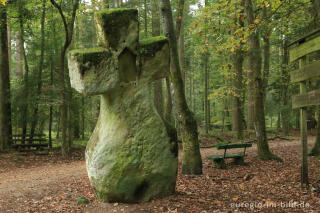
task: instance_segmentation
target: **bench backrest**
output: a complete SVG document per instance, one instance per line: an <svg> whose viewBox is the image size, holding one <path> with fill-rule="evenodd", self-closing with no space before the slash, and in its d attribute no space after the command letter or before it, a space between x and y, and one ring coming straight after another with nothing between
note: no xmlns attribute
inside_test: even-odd
<svg viewBox="0 0 320 213"><path fill-rule="evenodd" d="M39 143L47 141L46 136L45 134L34 134L32 140L30 137L31 135L30 134L26 134L24 140L24 142L37 142ZM21 143L23 143L23 135L21 134L13 134L12 136L12 140L14 144L16 144L20 142Z"/></svg>
<svg viewBox="0 0 320 213"><path fill-rule="evenodd" d="M216 147L218 150L225 149L230 149L239 148L243 148L252 147L252 144L250 143L241 143L237 144L227 144L219 145Z"/></svg>

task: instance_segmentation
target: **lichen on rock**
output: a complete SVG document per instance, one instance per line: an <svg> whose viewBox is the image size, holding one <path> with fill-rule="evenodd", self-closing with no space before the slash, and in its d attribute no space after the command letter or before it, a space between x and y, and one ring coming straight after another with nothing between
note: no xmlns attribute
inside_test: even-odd
<svg viewBox="0 0 320 213"><path fill-rule="evenodd" d="M170 125L164 122L155 109L148 85L155 80L168 76L170 58L168 42L165 37L159 37L139 42L138 35L138 15L136 9L113 9L98 11L95 16L100 47L86 50L74 50L69 53L69 67L71 86L81 93L92 95L101 94L100 114L94 131L88 143L86 150L86 162L89 179L99 199L108 202L144 202L152 199L166 196L175 192L178 159L176 133Z"/></svg>

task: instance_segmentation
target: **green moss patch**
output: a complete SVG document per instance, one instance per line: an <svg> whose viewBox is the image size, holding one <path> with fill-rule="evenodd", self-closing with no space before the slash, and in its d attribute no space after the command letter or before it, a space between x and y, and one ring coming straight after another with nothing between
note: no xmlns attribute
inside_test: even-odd
<svg viewBox="0 0 320 213"><path fill-rule="evenodd" d="M144 56L153 56L155 52L159 51L165 44L168 44L168 40L166 37L162 36L157 36L159 37L154 37L146 39L140 41L140 54Z"/></svg>
<svg viewBox="0 0 320 213"><path fill-rule="evenodd" d="M122 34L127 34L127 29L132 21L134 22L138 22L138 11L135 9L128 9L119 8L115 9L107 9L99 11L100 12L95 13L95 20L97 25L101 26L101 29L97 28L98 29L99 40L103 42L106 41L113 49L117 49L119 45L119 42L123 42L118 40L124 35Z"/></svg>

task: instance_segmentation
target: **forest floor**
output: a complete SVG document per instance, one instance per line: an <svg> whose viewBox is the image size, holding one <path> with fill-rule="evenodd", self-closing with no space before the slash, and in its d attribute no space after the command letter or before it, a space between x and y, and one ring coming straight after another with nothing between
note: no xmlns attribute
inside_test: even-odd
<svg viewBox="0 0 320 213"><path fill-rule="evenodd" d="M245 165L234 165L228 162L226 169L214 169L210 161L206 160L206 156L220 154L222 153L214 148L205 148L201 149L203 160L203 175L197 176L183 175L179 172L177 181L176 194L165 198L141 204L99 203L96 199L93 191L90 186L86 172L83 153L84 149L76 149L71 159L63 160L56 149L52 155L46 156L37 156L33 155L21 156L12 153L0 155L0 212L126 212L246 212L250 211L259 212L317 212L320 208L320 161L314 157L309 157L309 176L311 185L309 190L301 190L300 185L300 143L297 138L293 140L275 140L270 142L270 147L273 152L282 158L285 162L267 162L259 160L256 153L256 145L249 149ZM77 205L77 199L83 196L89 200L89 205ZM308 144L311 149L315 137L309 137Z"/></svg>

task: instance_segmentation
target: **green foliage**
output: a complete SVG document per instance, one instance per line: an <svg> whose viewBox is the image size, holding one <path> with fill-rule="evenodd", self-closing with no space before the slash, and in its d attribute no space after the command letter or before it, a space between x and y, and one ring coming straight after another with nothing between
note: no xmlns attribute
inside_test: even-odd
<svg viewBox="0 0 320 213"><path fill-rule="evenodd" d="M85 197L83 196L77 199L77 205L85 205L89 204L89 200Z"/></svg>

